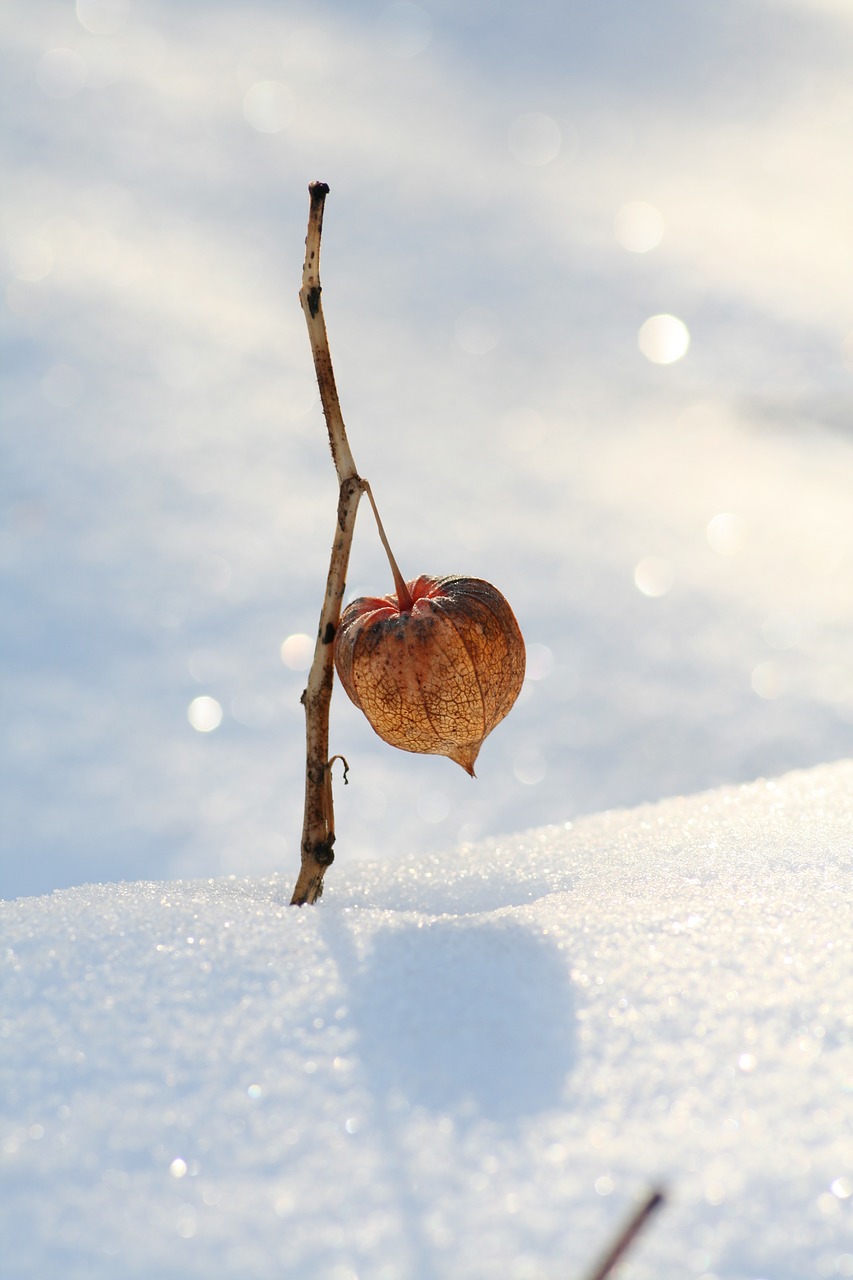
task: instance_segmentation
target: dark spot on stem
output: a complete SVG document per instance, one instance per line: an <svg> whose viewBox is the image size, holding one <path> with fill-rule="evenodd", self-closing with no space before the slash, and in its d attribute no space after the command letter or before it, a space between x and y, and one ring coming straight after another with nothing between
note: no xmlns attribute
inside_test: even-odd
<svg viewBox="0 0 853 1280"><path fill-rule="evenodd" d="M317 316L320 306L320 302L321 288L318 284L308 289L306 298L309 310L312 318Z"/></svg>
<svg viewBox="0 0 853 1280"><path fill-rule="evenodd" d="M333 642L336 634L336 628L332 622L328 622L323 635L322 644L327 645Z"/></svg>
<svg viewBox="0 0 853 1280"><path fill-rule="evenodd" d="M320 866L327 867L331 865L334 860L334 853L332 847L335 840L335 836L331 834L325 841L319 842L313 846L312 851L315 860Z"/></svg>

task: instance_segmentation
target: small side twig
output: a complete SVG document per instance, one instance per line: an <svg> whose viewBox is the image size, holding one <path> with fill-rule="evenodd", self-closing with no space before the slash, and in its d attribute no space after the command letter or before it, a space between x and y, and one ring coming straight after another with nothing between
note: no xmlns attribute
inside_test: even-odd
<svg viewBox="0 0 853 1280"><path fill-rule="evenodd" d="M291 901L295 906L315 902L322 893L324 873L334 859L333 846L335 838L329 751L329 713L334 676L333 644L339 623L357 509L365 485L356 469L347 438L337 390L321 302L319 265L324 206L329 189L325 183L315 182L309 185L310 205L300 302L305 316L330 446L340 488L334 541L312 665L302 699L306 716L306 784L300 872Z"/></svg>
<svg viewBox="0 0 853 1280"><path fill-rule="evenodd" d="M665 1193L661 1188L654 1188L626 1222L613 1242L595 1268L587 1275L586 1280L606 1280L652 1215L665 1201Z"/></svg>

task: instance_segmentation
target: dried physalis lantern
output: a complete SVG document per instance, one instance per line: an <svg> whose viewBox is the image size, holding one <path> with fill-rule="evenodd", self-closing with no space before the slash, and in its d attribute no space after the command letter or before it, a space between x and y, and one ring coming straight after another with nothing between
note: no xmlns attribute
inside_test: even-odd
<svg viewBox="0 0 853 1280"><path fill-rule="evenodd" d="M521 690L525 669L525 648L519 626L507 601L495 587L480 579L459 576L431 577L426 575L404 583L378 523L394 576L397 593L380 598L358 598L344 610L335 641L335 666L346 692L383 740L405 751L448 756L474 777L474 764L484 739L509 712Z"/></svg>

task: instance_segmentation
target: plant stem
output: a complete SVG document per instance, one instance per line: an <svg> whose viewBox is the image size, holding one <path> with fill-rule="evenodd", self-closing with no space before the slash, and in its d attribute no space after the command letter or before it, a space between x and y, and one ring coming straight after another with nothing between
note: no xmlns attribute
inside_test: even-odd
<svg viewBox="0 0 853 1280"><path fill-rule="evenodd" d="M299 298L305 316L320 395L339 486L336 526L313 660L302 699L306 716L306 780L304 817L301 848L301 869L290 903L297 905L316 902L322 893L324 873L334 859L333 846L335 839L329 746L329 714L334 675L333 644L339 623L357 509L365 484L359 476L348 443L337 390L321 302L319 265L324 206L329 189L325 183L315 182L309 185L310 205L304 266Z"/></svg>

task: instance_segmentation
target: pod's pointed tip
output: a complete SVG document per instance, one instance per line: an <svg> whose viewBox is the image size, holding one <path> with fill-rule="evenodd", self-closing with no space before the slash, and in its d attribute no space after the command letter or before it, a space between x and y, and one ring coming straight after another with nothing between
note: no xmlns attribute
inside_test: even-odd
<svg viewBox="0 0 853 1280"><path fill-rule="evenodd" d="M475 746L466 745L457 752L447 753L448 757L460 766L471 778L476 778L474 767L479 751L481 744L477 743Z"/></svg>

